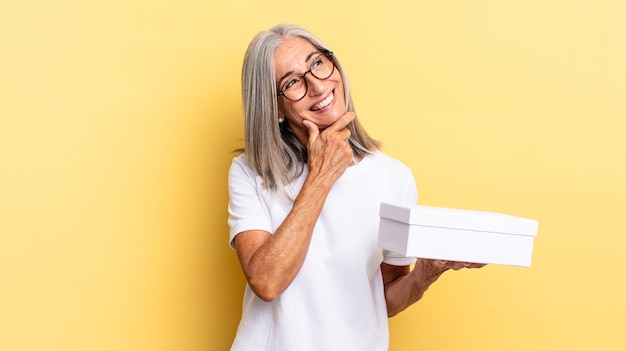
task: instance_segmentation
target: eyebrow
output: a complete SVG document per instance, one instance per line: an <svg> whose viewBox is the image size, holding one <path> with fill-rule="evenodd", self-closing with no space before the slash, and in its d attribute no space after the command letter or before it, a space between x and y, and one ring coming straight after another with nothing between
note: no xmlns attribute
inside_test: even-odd
<svg viewBox="0 0 626 351"><path fill-rule="evenodd" d="M277 81L277 86L279 86L282 80L283 80L290 75L294 73L294 71L290 71L286 73ZM311 58L314 55L320 53L319 51L313 51L306 56L305 61L306 62L308 62Z"/></svg>

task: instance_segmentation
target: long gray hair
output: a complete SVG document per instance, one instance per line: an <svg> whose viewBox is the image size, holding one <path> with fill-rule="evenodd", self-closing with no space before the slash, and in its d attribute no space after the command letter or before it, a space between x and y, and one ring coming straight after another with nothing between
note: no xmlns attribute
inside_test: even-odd
<svg viewBox="0 0 626 351"><path fill-rule="evenodd" d="M307 161L307 146L300 143L286 120L278 124L278 108L274 64L274 53L286 37L302 37L322 52L331 51L319 39L305 29L294 25L280 24L255 36L249 45L245 55L242 71L242 92L244 112L244 134L245 152L252 167L263 179L265 188L282 190L302 172L303 166ZM364 157L379 149L380 143L369 136L355 118L347 127L351 132L350 143L356 157ZM332 59L342 79L347 111L355 112L347 78L337 56L333 54Z"/></svg>

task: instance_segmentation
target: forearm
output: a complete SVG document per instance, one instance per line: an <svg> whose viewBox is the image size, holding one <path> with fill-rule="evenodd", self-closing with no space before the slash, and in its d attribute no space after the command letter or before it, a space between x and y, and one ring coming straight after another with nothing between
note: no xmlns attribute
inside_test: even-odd
<svg viewBox="0 0 626 351"><path fill-rule="evenodd" d="M414 268L408 274L398 275L394 278L385 284L385 295L388 313L389 317L393 316L404 310L421 299L426 291L447 269L445 267L434 265L430 262L424 262L418 259Z"/></svg>
<svg viewBox="0 0 626 351"><path fill-rule="evenodd" d="M273 234L268 237L259 247L253 250L253 254L246 262L242 261L244 272L254 292L265 300L272 300L286 289L298 273L306 257L316 222L322 209L332 183L324 182L323 177L308 177L300 192L294 201L292 208L282 223Z"/></svg>
<svg viewBox="0 0 626 351"><path fill-rule="evenodd" d="M345 126L356 117L353 113L347 113L320 134L318 126L307 120L302 121L308 132L308 136L299 135L299 140L303 145L307 145L308 159L307 164L309 172L299 193L289 213L273 234L265 232L248 235L241 246L235 241L236 248L246 277L253 291L264 300L272 300L286 289L298 273L306 257L315 225L321 212L327 197L333 185L351 163L353 158L353 153L348 140L350 132Z"/></svg>

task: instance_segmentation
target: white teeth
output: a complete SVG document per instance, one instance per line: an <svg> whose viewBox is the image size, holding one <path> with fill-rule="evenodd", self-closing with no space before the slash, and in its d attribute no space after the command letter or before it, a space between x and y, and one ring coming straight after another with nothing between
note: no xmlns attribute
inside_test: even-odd
<svg viewBox="0 0 626 351"><path fill-rule="evenodd" d="M327 98L318 104L314 106L313 106L312 110L317 111L322 109L330 104L334 99L334 93L331 93Z"/></svg>

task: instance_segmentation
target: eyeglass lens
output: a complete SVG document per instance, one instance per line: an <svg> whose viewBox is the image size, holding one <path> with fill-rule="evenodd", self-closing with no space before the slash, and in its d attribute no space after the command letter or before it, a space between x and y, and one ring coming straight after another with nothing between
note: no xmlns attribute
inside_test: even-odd
<svg viewBox="0 0 626 351"><path fill-rule="evenodd" d="M306 94L308 90L308 85L305 76L309 72L316 78L320 80L328 79L334 73L334 65L328 57L324 54L321 54L315 57L308 71L301 75L290 76L283 86L282 93L287 99L294 101L302 99Z"/></svg>

